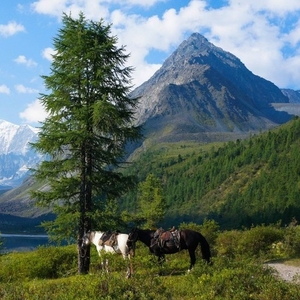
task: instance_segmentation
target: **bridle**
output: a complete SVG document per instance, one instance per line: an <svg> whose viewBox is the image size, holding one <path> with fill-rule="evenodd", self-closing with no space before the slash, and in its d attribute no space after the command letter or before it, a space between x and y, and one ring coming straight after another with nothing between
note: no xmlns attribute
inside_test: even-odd
<svg viewBox="0 0 300 300"><path fill-rule="evenodd" d="M138 239L138 232L136 230L132 231L129 235L127 240L127 244L128 250L129 252L135 249L135 245Z"/></svg>
<svg viewBox="0 0 300 300"><path fill-rule="evenodd" d="M88 232L89 233L85 233L83 236L81 245L80 250L81 257L85 257L86 256L87 248L87 247L90 243L90 233Z"/></svg>

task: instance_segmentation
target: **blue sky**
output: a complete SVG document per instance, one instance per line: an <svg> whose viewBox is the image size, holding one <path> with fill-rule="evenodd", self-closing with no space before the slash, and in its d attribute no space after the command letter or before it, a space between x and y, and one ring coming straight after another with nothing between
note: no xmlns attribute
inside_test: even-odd
<svg viewBox="0 0 300 300"><path fill-rule="evenodd" d="M125 45L127 52L131 54L128 64L134 67L133 83L137 86L150 78L168 56L193 32L200 32L212 43L237 56L253 73L271 81L281 88L300 89L300 0L294 0L167 0L35 0L10 0L1 2L0 22L0 119L17 124L29 124L35 126L45 118L45 113L39 102L39 93L45 92L41 75L48 75L51 63L52 42L61 26L62 12L71 13L75 18L81 10L87 19L98 20L102 18L108 23L112 23L112 34L117 35L120 45Z"/></svg>

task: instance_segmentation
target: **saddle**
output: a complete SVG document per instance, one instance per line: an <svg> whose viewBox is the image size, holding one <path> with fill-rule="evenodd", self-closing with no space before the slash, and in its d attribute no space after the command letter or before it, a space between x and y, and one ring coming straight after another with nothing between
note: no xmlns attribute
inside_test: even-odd
<svg viewBox="0 0 300 300"><path fill-rule="evenodd" d="M99 240L98 244L101 246L107 245L108 246L113 247L118 244L117 238L119 233L118 231L110 232L109 230L108 232L104 232L100 239Z"/></svg>
<svg viewBox="0 0 300 300"><path fill-rule="evenodd" d="M160 248L164 248L165 247L167 243L174 246L179 249L180 247L180 231L178 230L173 226L170 230L167 230L167 231L162 228L157 229L155 233L154 234L154 239L156 239Z"/></svg>

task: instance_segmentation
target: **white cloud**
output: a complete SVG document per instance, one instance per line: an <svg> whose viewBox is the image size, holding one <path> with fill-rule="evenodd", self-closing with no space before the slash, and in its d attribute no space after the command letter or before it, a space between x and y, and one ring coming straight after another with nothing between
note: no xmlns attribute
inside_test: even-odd
<svg viewBox="0 0 300 300"><path fill-rule="evenodd" d="M45 14L55 16L61 19L63 12L67 13L67 14L71 13L74 17L78 15L80 11L84 12L86 18L91 19L97 16L98 21L101 18L106 18L109 13L108 6L106 1L106 5L100 4L100 1L91 0L87 1L81 1L73 0L75 1L63 0L40 0L32 3L31 5L34 11L41 14Z"/></svg>
<svg viewBox="0 0 300 300"><path fill-rule="evenodd" d="M0 24L0 35L6 37L11 36L19 32L23 32L25 31L25 27L23 25L19 24L14 21L12 21L5 25Z"/></svg>
<svg viewBox="0 0 300 300"><path fill-rule="evenodd" d="M300 4L299 0L290 0L286 1L278 0L262 0L258 1L251 1L251 6L257 11L265 11L269 13L274 13L274 14L282 17L288 13L292 12L292 13L300 9ZM244 4L245 2L249 3L249 1L245 0L239 1L241 0L232 0L230 1L232 4L236 3L240 3Z"/></svg>
<svg viewBox="0 0 300 300"><path fill-rule="evenodd" d="M24 55L20 55L15 59L14 60L15 62L19 64L23 64L27 66L28 67L33 67L37 66L37 64L34 60L30 59L27 59Z"/></svg>
<svg viewBox="0 0 300 300"><path fill-rule="evenodd" d="M50 0L52 1L44 0L40 0L32 3L32 7L37 13L53 15L60 17L61 17L63 11L65 10L66 6L67 0L62 1L60 0Z"/></svg>
<svg viewBox="0 0 300 300"><path fill-rule="evenodd" d="M196 10L203 10L203 3L195 3L195 5L191 5L188 9L183 9L178 12L174 9L170 9L165 12L161 19L156 15L146 18L136 15L127 15L119 10L113 12L111 16L111 21L113 25L112 31L118 36L120 44L127 45L126 50L131 53L128 63L133 66L135 66L136 71L134 74L134 82L137 86L146 80L161 66L160 61L152 63L147 63L147 57L153 49L158 50L162 53L166 53L165 57L181 42L187 29L190 30L189 25L196 24L191 21L192 16Z"/></svg>
<svg viewBox="0 0 300 300"><path fill-rule="evenodd" d="M294 2L294 5L283 7L281 5L282 1L271 1L275 5L271 7L270 1L266 0L257 1L245 4L245 1L232 0L230 6L215 10L206 11L203 16L208 18L214 22L208 20L207 24L210 24L209 29L206 35L210 41L237 56L252 72L273 82L280 87L299 86L300 76L296 79L293 68L287 68L290 58L285 57L283 50L292 46L290 41L294 41L294 46L298 41L296 37L298 30L290 33L290 35L285 32L288 29L281 25L286 21L279 19L283 12L288 13L296 8L300 10L300 1ZM290 55L295 58L300 54L292 53ZM294 67L299 68L296 64ZM288 27L293 29L293 26Z"/></svg>
<svg viewBox="0 0 300 300"><path fill-rule="evenodd" d="M259 1L237 0L231 0L228 5L217 9L208 8L205 1L191 0L189 4L177 11L171 9L165 12L161 18L154 16L145 19L138 15L128 15L121 11L112 12L111 19L115 31L122 43L127 45L127 49L131 52L130 64L136 67L135 77L139 79L135 80L136 84L143 83L142 79L149 78L153 69L147 62L147 57L153 49L162 51L169 55L187 35L193 32L199 32L205 35L212 43L237 56L252 72L273 82L280 87L296 86L300 87L299 61L300 57L298 52L300 39L300 22L286 26L285 23L294 19L296 15L300 16L300 1L292 0L285 6L281 0L263 0ZM290 47L294 48L287 57L285 56L283 50ZM287 19L282 19L283 14Z"/></svg>
<svg viewBox="0 0 300 300"><path fill-rule="evenodd" d="M298 21L295 25L285 36L285 42L290 44L293 47L297 47L300 42L300 20L298 20Z"/></svg>
<svg viewBox="0 0 300 300"><path fill-rule="evenodd" d="M10 89L5 85L0 85L0 93L6 94L10 94Z"/></svg>
<svg viewBox="0 0 300 300"><path fill-rule="evenodd" d="M145 7L147 8L157 4L161 2L166 2L169 0L127 0L125 4L124 2L126 1L122 0L112 0L109 2L114 3L118 3L120 6L126 4L124 5L131 6L136 6Z"/></svg>
<svg viewBox="0 0 300 300"><path fill-rule="evenodd" d="M106 19L109 15L111 6L117 6L124 9L128 9L135 6L143 7L148 8L157 4L161 2L168 2L169 0L110 0L102 1L90 0L84 1L72 0L74 1L66 0L39 0L31 4L34 11L38 13L51 15L56 16L60 18L63 12L67 13L67 14L71 13L76 16L80 11L84 12L85 16L88 18L97 19L101 18Z"/></svg>
<svg viewBox="0 0 300 300"><path fill-rule="evenodd" d="M15 89L16 89L18 93L23 93L27 94L36 93L40 92L38 90L26 87L24 85L20 84L19 85L15 85Z"/></svg>
<svg viewBox="0 0 300 300"><path fill-rule="evenodd" d="M137 86L148 79L159 67L162 63L162 57L168 57L184 38L193 32L200 32L214 44L235 55L254 73L272 81L280 87L296 86L300 89L300 73L296 70L300 69L300 20L300 0L294 0L285 1L279 0L261 0L257 1L241 0L235 0L219 1L224 4L218 8L213 8L208 5L212 1L198 0L182 1L182 6L179 10L171 9L166 10L162 15L154 15L145 17L135 11L134 6L139 6L140 11L163 2L172 7L172 1L146 0L111 0L101 1L55 0L51 1L45 0L38 0L31 5L37 13L52 15L61 18L62 12L71 13L74 17L81 10L88 19L98 20L103 17L108 23L112 23L112 33L117 35L120 45L126 45L126 51L131 54L128 64L136 68L132 78ZM153 50L162 54L159 59L148 62ZM288 56L284 51L288 48ZM44 56L49 58L45 51Z"/></svg>
<svg viewBox="0 0 300 300"><path fill-rule="evenodd" d="M53 55L55 54L55 50L53 48L47 47L49 48L45 48L42 52L42 57L50 61L54 60L53 59Z"/></svg>
<svg viewBox="0 0 300 300"><path fill-rule="evenodd" d="M24 121L27 123L34 123L41 122L45 120L47 116L47 114L44 108L41 103L37 98L35 101L27 105L27 107L24 111L19 114L20 118L25 120Z"/></svg>

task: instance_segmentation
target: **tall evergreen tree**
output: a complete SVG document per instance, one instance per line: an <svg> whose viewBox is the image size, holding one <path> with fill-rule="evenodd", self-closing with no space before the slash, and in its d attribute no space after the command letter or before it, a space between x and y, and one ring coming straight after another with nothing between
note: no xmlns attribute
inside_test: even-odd
<svg viewBox="0 0 300 300"><path fill-rule="evenodd" d="M54 53L50 76L42 76L49 94L42 94L40 100L48 113L48 117L41 125L38 141L32 145L37 151L48 156L34 171L35 178L46 183L48 188L32 192L32 196L36 199L38 204L52 208L57 217L54 221L46 224L48 232L53 235L58 235L62 238L76 237L78 247L78 273L85 273L89 272L90 258L90 247L82 254L80 247L84 233L92 229L93 219L93 212L103 206L103 202L121 195L133 184L131 178L116 171L124 159L126 143L137 140L140 136L140 129L133 125L133 115L138 101L127 96L131 88L130 84L132 68L124 66L129 56L125 53L124 47L117 47L117 38L110 35L110 26L100 22L88 21L81 12L77 20L67 15L63 15L62 26L54 40Z"/></svg>
<svg viewBox="0 0 300 300"><path fill-rule="evenodd" d="M138 199L139 213L145 221L144 226L146 228L156 228L159 222L163 220L167 209L166 202L163 196L162 191L161 181L152 174L149 174L144 182L139 183Z"/></svg>

